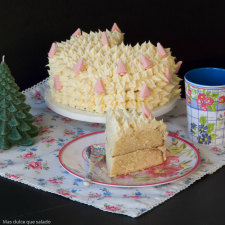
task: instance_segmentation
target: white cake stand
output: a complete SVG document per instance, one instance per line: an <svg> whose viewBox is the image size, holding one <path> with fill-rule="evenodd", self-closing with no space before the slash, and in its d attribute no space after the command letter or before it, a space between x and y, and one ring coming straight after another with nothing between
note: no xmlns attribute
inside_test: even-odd
<svg viewBox="0 0 225 225"><path fill-rule="evenodd" d="M48 107L55 112L61 115L72 119L89 122L102 123L106 123L106 116L105 114L101 114L89 112L86 111L73 108L67 105L64 105L55 101L52 97L51 93L49 89L46 89L45 96L45 100ZM175 97L168 103L163 106L160 106L155 108L151 111L154 116L157 117L162 115L168 112L173 109L176 106L178 98L179 97Z"/></svg>

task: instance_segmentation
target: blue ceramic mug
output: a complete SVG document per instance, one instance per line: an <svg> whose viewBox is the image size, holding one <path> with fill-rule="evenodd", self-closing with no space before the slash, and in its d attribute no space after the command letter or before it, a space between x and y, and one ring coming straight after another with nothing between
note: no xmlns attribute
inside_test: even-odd
<svg viewBox="0 0 225 225"><path fill-rule="evenodd" d="M224 134L225 126L225 69L213 68L202 68L189 71L185 76L185 87L186 99L187 111L188 129L189 139L194 142L201 144L213 145L222 144L225 142Z"/></svg>

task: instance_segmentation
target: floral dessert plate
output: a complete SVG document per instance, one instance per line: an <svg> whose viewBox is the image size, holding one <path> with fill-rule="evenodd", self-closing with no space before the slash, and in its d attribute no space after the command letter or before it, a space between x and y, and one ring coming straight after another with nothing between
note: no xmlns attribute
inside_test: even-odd
<svg viewBox="0 0 225 225"><path fill-rule="evenodd" d="M46 89L45 96L45 101L48 107L55 112L63 116L73 119L81 121L91 122L100 123L106 123L106 115L92 112L88 112L84 110L80 110L75 108L73 108L67 105L64 105L55 101L52 96L49 89ZM168 112L172 110L177 104L178 97L174 97L171 101L163 106L159 106L155 108L151 111L154 116L157 117L163 115Z"/></svg>
<svg viewBox="0 0 225 225"><path fill-rule="evenodd" d="M154 186L175 181L189 174L195 170L199 164L200 160L200 155L196 148L191 144L182 138L171 135L168 135L166 142L167 154L167 160L161 165L127 175L122 175L115 178L111 178L107 176L107 168L105 160L100 161L95 168L93 173L92 182L94 183L112 186L123 187L137 187ZM89 166L88 155L90 151L94 147L96 151L101 153L103 148L105 147L105 131L101 131L82 136L75 139L63 146L59 154L59 160L62 166L70 173L80 178L84 179L87 173Z"/></svg>

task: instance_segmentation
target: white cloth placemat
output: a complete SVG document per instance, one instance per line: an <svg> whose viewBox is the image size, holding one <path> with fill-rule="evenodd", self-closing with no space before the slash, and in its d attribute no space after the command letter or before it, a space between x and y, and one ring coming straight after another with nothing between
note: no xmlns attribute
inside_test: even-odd
<svg viewBox="0 0 225 225"><path fill-rule="evenodd" d="M183 178L175 182L154 187L126 188L109 187L101 185L93 184L89 187L83 185L82 180L68 173L60 164L58 158L58 154L61 147L71 140L82 135L106 129L105 124L100 124L76 121L59 115L50 110L45 103L44 96L45 90L48 86L46 80L23 92L27 98L26 103L32 107L30 113L34 115L36 119L34 125L38 126L40 130L40 135L34 138L35 144L29 147L14 146L12 149L5 151L0 150L0 175L7 178L26 184L33 187L69 198L72 200L87 204L108 212L118 213L133 217L137 217L170 198L196 181L205 175L210 174L214 172L225 164L225 147L221 145L214 147L210 147L198 144L195 144L201 155L201 161L199 166L194 172ZM163 118L167 125L168 132L188 140L186 108L186 103L184 99L178 101L178 106L173 110L165 115L157 119Z"/></svg>

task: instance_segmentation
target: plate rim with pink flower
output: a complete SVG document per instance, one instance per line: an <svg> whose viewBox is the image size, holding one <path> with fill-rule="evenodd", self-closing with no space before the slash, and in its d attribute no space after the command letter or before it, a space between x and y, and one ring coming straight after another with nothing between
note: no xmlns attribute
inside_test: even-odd
<svg viewBox="0 0 225 225"><path fill-rule="evenodd" d="M175 181L184 177L188 175L194 171L198 167L201 158L199 153L196 147L184 139L174 135L169 134L165 143L167 150L167 158L163 164L141 171L136 172L131 174L118 176L117 178L110 178L105 174L107 174L107 170L105 162L101 162L99 166L97 164L96 171L103 175L93 176L92 183L110 186L121 187L138 187L155 186L169 183ZM90 145L94 145L96 148L100 148L104 147L104 141L96 142L95 140L99 139L101 134L101 140L104 140L105 131L101 131L87 134L72 140L62 147L59 153L59 160L62 166L71 174L82 179L85 177L85 172L88 168L88 159L86 154L86 150ZM66 160L63 155L65 153L72 157L72 150L79 155L76 155L76 162L71 166ZM90 141L86 147L80 148L80 143L88 143L88 139ZM81 167L86 163L86 167L82 171L76 168ZM73 144L75 146L74 150Z"/></svg>

